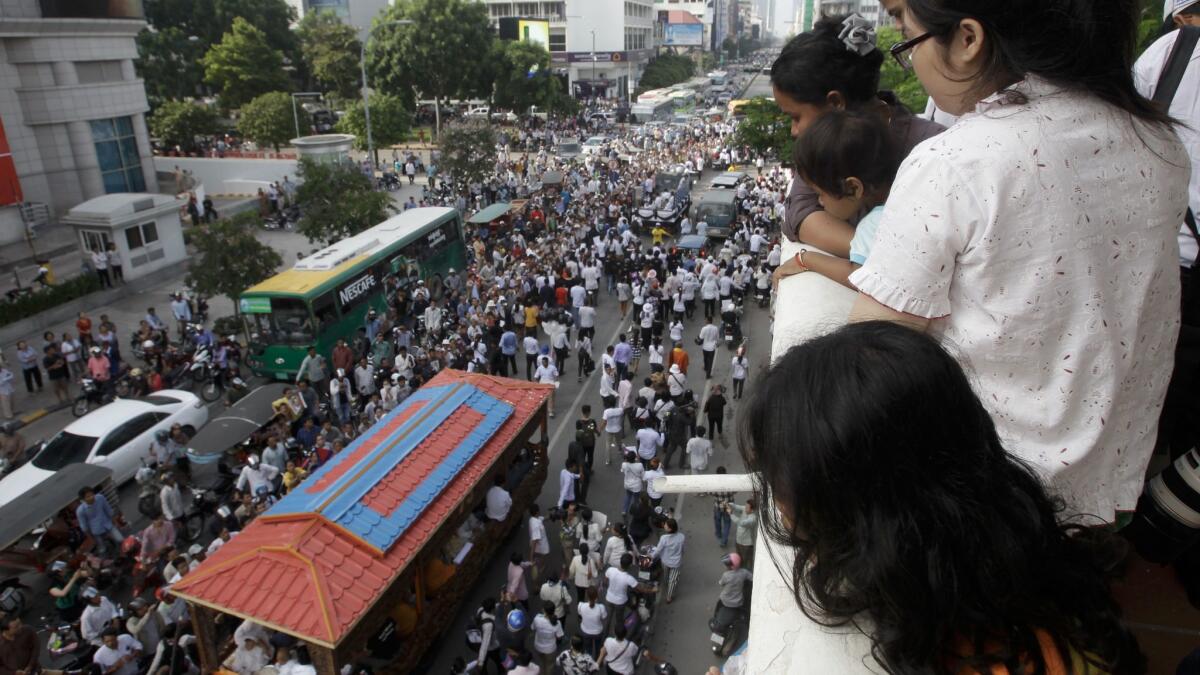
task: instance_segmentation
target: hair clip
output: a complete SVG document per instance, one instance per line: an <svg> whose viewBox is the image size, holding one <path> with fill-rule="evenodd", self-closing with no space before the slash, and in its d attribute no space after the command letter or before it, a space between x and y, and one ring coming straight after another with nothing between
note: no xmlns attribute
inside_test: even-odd
<svg viewBox="0 0 1200 675"><path fill-rule="evenodd" d="M842 29L839 36L848 50L856 53L862 57L877 49L875 29L871 22L857 13L852 13L842 23Z"/></svg>

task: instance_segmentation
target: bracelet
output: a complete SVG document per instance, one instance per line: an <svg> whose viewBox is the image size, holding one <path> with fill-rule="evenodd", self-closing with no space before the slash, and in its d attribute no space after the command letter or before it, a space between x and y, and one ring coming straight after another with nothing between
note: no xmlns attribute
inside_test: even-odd
<svg viewBox="0 0 1200 675"><path fill-rule="evenodd" d="M808 271L809 268L806 266L803 260L803 256L807 251L802 248L795 254L794 259L797 264L798 264L802 271Z"/></svg>

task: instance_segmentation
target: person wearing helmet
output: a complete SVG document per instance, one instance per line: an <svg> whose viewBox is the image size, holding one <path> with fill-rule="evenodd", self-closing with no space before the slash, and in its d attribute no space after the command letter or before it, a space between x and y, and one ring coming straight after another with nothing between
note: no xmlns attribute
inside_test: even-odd
<svg viewBox="0 0 1200 675"><path fill-rule="evenodd" d="M106 386L111 379L111 363L108 357L104 354L103 349L99 346L93 346L90 350L91 355L88 360L87 367L87 371L90 377L98 383L102 388Z"/></svg>
<svg viewBox="0 0 1200 675"><path fill-rule="evenodd" d="M150 450L157 467L161 470L165 470L174 465L174 458L172 454L172 445L170 442L170 435L168 429L158 429L154 435L154 439L151 443Z"/></svg>
<svg viewBox="0 0 1200 675"><path fill-rule="evenodd" d="M722 562L726 569L719 579L720 592L718 602L719 606L723 606L730 609L741 609L745 603L745 584L753 579L752 573L743 567L741 556L737 553L727 553L722 558Z"/></svg>

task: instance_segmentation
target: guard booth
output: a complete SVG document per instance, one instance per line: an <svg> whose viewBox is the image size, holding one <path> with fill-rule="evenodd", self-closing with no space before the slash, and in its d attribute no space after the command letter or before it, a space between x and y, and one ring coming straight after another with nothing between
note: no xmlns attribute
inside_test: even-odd
<svg viewBox="0 0 1200 675"><path fill-rule="evenodd" d="M231 635L244 619L304 642L319 674L336 675L343 665L365 661L378 672L414 673L425 651L452 622L461 602L540 491L546 477L547 417L551 386L445 369L176 584L171 590L189 604L204 673L216 671L233 650ZM503 476L513 501L507 520L497 522L476 516L496 476Z"/></svg>

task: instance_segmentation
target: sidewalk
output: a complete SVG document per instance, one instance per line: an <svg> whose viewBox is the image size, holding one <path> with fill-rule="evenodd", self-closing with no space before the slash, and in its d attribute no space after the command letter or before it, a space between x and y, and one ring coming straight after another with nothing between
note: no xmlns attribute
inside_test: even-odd
<svg viewBox="0 0 1200 675"><path fill-rule="evenodd" d="M150 307L155 307L158 315L170 325L169 293L185 288L186 266L181 266L153 280L140 279L110 291L103 291L90 295L96 302L86 309L95 330L104 315L116 326L119 348L123 359L131 359L129 338ZM15 417L21 420L21 425L27 425L69 405L58 403L43 371L44 390L30 394L25 390L23 378L15 359L15 339L0 346L0 355L16 375L13 403ZM256 233L259 240L275 249L283 259L283 270L293 265L299 254L308 255L318 247L296 232L258 229ZM209 325L217 318L234 314L233 300L225 297L209 298ZM56 261L55 271L61 281L64 271L74 276L80 273L81 255L76 251L61 256L68 266L60 271ZM414 186L404 185L392 195L397 211L410 194L419 197L423 178ZM75 316L49 327L59 338L65 331L75 335ZM44 344L40 330L18 338L38 348ZM8 257L10 248L26 245L22 243L0 248L0 256ZM78 384L72 383L69 391L72 401L78 393ZM141 362L132 362L133 366L143 366Z"/></svg>

